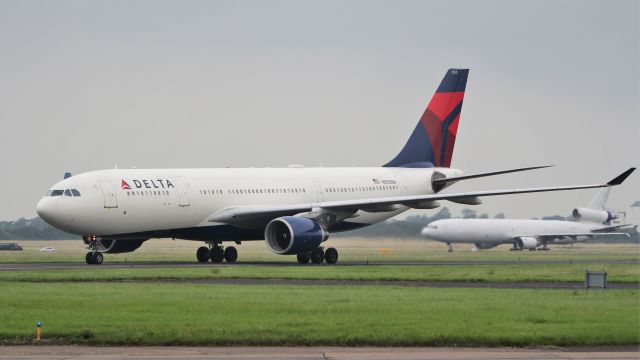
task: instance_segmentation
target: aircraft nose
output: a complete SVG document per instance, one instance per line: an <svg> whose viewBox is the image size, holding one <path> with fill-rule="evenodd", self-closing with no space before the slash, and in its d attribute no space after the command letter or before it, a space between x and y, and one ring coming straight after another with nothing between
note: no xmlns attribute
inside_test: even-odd
<svg viewBox="0 0 640 360"><path fill-rule="evenodd" d="M424 227L421 232L421 233L424 237L428 237L432 235L433 235L433 229L428 227Z"/></svg>
<svg viewBox="0 0 640 360"><path fill-rule="evenodd" d="M36 212L41 219L48 223L52 223L53 221L53 206L51 203L50 199L44 198L42 198L38 203L36 207Z"/></svg>

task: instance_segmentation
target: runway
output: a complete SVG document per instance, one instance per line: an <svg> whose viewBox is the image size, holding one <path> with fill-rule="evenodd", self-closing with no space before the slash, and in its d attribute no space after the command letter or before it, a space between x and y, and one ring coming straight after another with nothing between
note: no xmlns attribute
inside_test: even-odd
<svg viewBox="0 0 640 360"><path fill-rule="evenodd" d="M150 359L166 360L181 359L198 360L211 359L254 360L258 359L317 360L393 359L404 360L423 359L427 360L446 359L468 360L475 359L489 360L510 359L607 359L611 360L638 359L640 352L638 347L567 348L535 348L531 349L503 348L454 348L394 347L374 348L370 347L354 348L332 347L154 347L98 347L76 346L3 346L0 359L30 360L35 359L60 360L64 359L77 360L81 359L86 360L145 360Z"/></svg>
<svg viewBox="0 0 640 360"><path fill-rule="evenodd" d="M301 265L296 262L286 261L288 262L252 262L220 263L215 264L211 263L183 262L146 262L142 261L134 262L108 262L108 256L104 263L98 266L78 262L56 263L35 262L23 263L0 263L0 270L36 270L59 269L92 269L92 270L104 268L187 268L210 267L249 266L272 266L276 267L289 266L297 267L304 266L386 266L390 265L397 266L458 266L481 265L543 265L566 264L591 264L595 262L599 264L623 264L640 265L640 261L630 260L605 260L601 261L589 260L528 260L524 261L516 260L458 261L374 261L342 261L337 264L331 265L319 265L311 264Z"/></svg>

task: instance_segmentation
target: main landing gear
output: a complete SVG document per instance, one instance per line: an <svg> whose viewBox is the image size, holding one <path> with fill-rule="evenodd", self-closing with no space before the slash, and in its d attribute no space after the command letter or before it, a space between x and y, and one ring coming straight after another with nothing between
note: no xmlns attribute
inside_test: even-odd
<svg viewBox="0 0 640 360"><path fill-rule="evenodd" d="M297 253L297 259L300 264L306 264L310 261L315 264L320 264L324 262L329 264L333 264L337 263L339 257L338 252L335 248L328 248L325 250L321 246L307 253Z"/></svg>
<svg viewBox="0 0 640 360"><path fill-rule="evenodd" d="M223 260L229 263L235 263L238 257L238 253L235 247L231 246L225 247L220 246L222 245L215 243L217 244L211 244L209 248L204 246L197 249L196 256L197 260L201 263L205 263L210 260L214 263L221 263Z"/></svg>

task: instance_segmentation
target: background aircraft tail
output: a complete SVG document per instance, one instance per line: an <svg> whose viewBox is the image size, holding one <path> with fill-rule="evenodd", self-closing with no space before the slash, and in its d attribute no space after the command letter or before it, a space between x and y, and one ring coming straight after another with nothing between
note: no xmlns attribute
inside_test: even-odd
<svg viewBox="0 0 640 360"><path fill-rule="evenodd" d="M394 159L383 166L387 167L450 167L464 95L469 69L449 69L444 77L421 118L404 147Z"/></svg>
<svg viewBox="0 0 640 360"><path fill-rule="evenodd" d="M605 206L608 199L609 194L611 190L611 187L606 187L608 188L603 188L596 193L596 195L592 198L587 207L587 208L597 210L605 210Z"/></svg>

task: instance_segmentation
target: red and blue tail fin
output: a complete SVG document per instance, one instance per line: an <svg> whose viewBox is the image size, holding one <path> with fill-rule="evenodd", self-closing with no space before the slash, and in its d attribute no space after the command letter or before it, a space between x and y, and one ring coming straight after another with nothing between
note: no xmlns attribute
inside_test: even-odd
<svg viewBox="0 0 640 360"><path fill-rule="evenodd" d="M449 167L451 162L467 79L469 69L449 69L414 130L404 147L394 159L383 166L387 167Z"/></svg>

